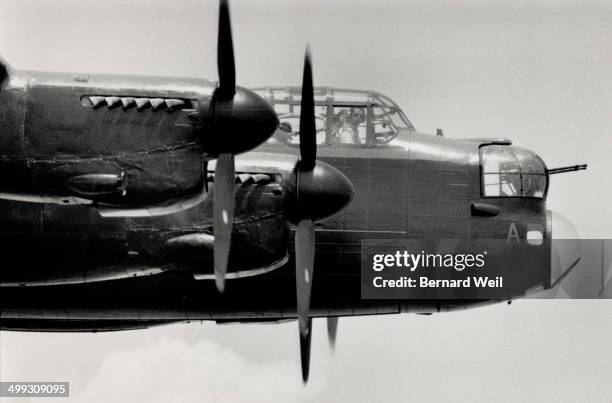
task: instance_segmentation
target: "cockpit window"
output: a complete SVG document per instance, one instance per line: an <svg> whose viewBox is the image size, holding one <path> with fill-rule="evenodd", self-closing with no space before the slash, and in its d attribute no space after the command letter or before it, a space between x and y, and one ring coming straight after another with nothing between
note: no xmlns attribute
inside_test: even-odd
<svg viewBox="0 0 612 403"><path fill-rule="evenodd" d="M399 107L386 96L374 92L364 91L341 90L325 87L315 88L315 119L317 131L317 143L329 145L340 144L363 145L372 146L389 143L401 130L415 130ZM280 123L279 128L269 141L271 143L299 144L299 132L300 104L301 99L300 88L291 87L289 88L275 88L255 89L258 93L271 103L279 117Z"/></svg>
<svg viewBox="0 0 612 403"><path fill-rule="evenodd" d="M548 184L548 177L544 163L536 154L530 151L514 147L497 145L489 145L480 148L480 161L482 176L482 195L486 197L524 197L545 198Z"/></svg>
<svg viewBox="0 0 612 403"><path fill-rule="evenodd" d="M331 131L329 139L329 143L352 144L366 144L368 128L367 127L366 108L357 106L333 106L333 117L331 120Z"/></svg>

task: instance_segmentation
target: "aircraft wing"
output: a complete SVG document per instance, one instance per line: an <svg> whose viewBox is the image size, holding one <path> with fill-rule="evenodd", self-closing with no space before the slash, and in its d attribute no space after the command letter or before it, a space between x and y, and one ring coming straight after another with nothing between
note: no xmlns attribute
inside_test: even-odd
<svg viewBox="0 0 612 403"><path fill-rule="evenodd" d="M237 155L235 160L236 172L242 172L256 174L277 174L282 176L286 176L290 174L294 171L296 164L299 159L297 155L263 152L251 152L241 155ZM216 161L210 161L208 170L214 172L216 165Z"/></svg>

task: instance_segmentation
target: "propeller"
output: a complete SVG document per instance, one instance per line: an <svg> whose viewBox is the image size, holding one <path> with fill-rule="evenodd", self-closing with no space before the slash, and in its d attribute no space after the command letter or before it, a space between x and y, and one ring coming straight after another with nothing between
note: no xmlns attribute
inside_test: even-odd
<svg viewBox="0 0 612 403"><path fill-rule="evenodd" d="M234 174L235 176L234 155L228 152L224 152L218 155L214 181L213 220L213 226L215 239L213 252L215 280L218 291L222 293L225 287L225 275L227 271L232 230L235 199ZM213 97L213 106L216 118L217 111L226 111L232 107L233 99L236 92L235 77L235 65L229 7L227 0L220 0L217 54L217 59L219 82ZM215 118L214 125L214 135L222 135L222 125L218 125Z"/></svg>
<svg viewBox="0 0 612 403"><path fill-rule="evenodd" d="M228 0L220 0L217 52L217 61L219 80L216 96L222 100L231 100L236 93L235 64L230 16Z"/></svg>
<svg viewBox="0 0 612 403"><path fill-rule="evenodd" d="M5 80L8 76L8 74L6 66L1 62L0 63L0 89Z"/></svg>
<svg viewBox="0 0 612 403"><path fill-rule="evenodd" d="M296 293L303 381L307 382L309 374L310 352L312 329L312 319L310 315L310 303L313 280L315 256L315 222L324 220L337 213L347 206L353 196L353 187L348 178L338 170L330 165L316 160L316 135L311 55L308 47L305 54L300 115L300 158L296 165L293 174L289 176L286 184L293 199L289 213L290 221L296 225L295 244Z"/></svg>
<svg viewBox="0 0 612 403"><path fill-rule="evenodd" d="M302 379L305 384L308 380L309 376L311 351L312 327L312 318L307 318L307 326L309 331L307 335L300 337L300 351L301 361Z"/></svg>
<svg viewBox="0 0 612 403"><path fill-rule="evenodd" d="M217 62L219 81L209 104L197 114L206 132L204 142L206 152L211 156L217 158L214 180L213 213L213 229L215 240L213 249L215 281L219 293L224 291L231 241L235 203L235 174L234 155L251 149L262 143L272 135L278 126L278 118L271 106L262 98L250 90L237 86L235 81L235 64L229 6L227 0L220 0L217 54Z"/></svg>
<svg viewBox="0 0 612 403"><path fill-rule="evenodd" d="M311 340L312 334L312 319L309 315L310 300L314 267L315 249L315 238L314 223L312 218L305 216L300 218L297 224L295 236L297 309L299 328L302 375L303 381L307 382L309 375ZM296 187L298 201L301 188L306 188L312 185L316 156L316 136L314 110L314 101L311 59L310 51L307 47L305 55L302 90L300 121L300 159L297 164Z"/></svg>
<svg viewBox="0 0 612 403"><path fill-rule="evenodd" d="M310 328L311 322L308 315L314 266L315 243L314 220L306 215L298 220L295 237L297 306L298 318L301 339L310 336ZM316 156L316 135L314 111L314 99L312 77L312 71L310 51L307 47L305 56L303 77L300 120L300 159L297 165L297 198L300 199L300 189L312 187L313 178Z"/></svg>
<svg viewBox="0 0 612 403"><path fill-rule="evenodd" d="M229 256L235 201L234 155L230 153L219 154L215 171L214 184L213 217L213 221L214 235L215 239L213 248L215 280L218 291L222 293L225 287L225 278Z"/></svg>

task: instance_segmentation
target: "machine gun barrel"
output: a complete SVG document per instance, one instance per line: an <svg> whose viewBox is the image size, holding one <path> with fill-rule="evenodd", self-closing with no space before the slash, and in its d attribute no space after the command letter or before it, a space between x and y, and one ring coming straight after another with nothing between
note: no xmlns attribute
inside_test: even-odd
<svg viewBox="0 0 612 403"><path fill-rule="evenodd" d="M587 168L587 164L579 164L581 165L577 165L562 167L550 169L547 169L547 172L549 175L562 173L571 172L582 170L586 170Z"/></svg>

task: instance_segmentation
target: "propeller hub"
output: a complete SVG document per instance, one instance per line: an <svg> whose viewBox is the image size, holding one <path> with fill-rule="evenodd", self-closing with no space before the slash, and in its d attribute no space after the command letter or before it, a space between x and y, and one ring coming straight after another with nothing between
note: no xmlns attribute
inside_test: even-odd
<svg viewBox="0 0 612 403"><path fill-rule="evenodd" d="M293 174L288 177L286 184L289 192L293 197L290 198L290 220L296 222L305 218L320 221L327 219L343 210L350 202L354 195L354 189L349 179L340 171L327 163L317 161L312 170L302 170L299 162Z"/></svg>
<svg viewBox="0 0 612 403"><path fill-rule="evenodd" d="M277 129L279 122L277 115L271 105L256 93L248 89L236 86L234 95L227 99L218 87L213 96L211 103L207 106L208 110L202 113L203 119L203 125L206 130L204 134L204 143L207 154L213 157L223 153L239 154L250 150L258 146L268 139Z"/></svg>

